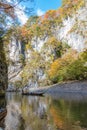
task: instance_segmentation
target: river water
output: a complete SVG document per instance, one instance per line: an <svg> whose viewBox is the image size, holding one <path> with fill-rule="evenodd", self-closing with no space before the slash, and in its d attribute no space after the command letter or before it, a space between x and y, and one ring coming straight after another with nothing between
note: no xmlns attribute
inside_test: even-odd
<svg viewBox="0 0 87 130"><path fill-rule="evenodd" d="M21 94L17 93L7 93L6 96L6 100L0 99L0 105L6 104L7 112L7 114L4 121L4 126L2 127L0 127L0 130L87 130L87 95L77 94L66 94L68 93L62 94L63 93L56 94L49 96L42 96L44 97L36 96L22 96Z"/></svg>

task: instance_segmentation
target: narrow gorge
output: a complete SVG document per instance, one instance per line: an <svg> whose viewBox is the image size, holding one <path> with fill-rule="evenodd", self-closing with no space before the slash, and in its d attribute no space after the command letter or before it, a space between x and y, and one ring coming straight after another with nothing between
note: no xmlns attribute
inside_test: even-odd
<svg viewBox="0 0 87 130"><path fill-rule="evenodd" d="M4 43L5 47L6 59L8 66L8 90L14 90L18 89L19 90L22 88L27 86L27 90L30 87L40 87L46 86L60 82L64 81L81 80L87 80L87 53L86 55L87 47L87 1L85 0L76 0L72 1L64 1L62 5L63 6L56 10L50 10L46 12L43 16L31 16L28 20L26 24L22 26L12 27L7 32L4 37ZM79 72L74 72L77 67ZM78 69L78 64L82 65L81 66L80 65ZM75 64L77 64L76 68ZM82 72L81 70L82 67Z"/></svg>

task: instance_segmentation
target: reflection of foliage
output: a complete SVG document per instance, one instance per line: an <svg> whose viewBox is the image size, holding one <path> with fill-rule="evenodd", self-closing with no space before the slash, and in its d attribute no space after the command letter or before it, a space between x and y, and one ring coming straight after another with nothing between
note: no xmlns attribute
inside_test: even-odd
<svg viewBox="0 0 87 130"><path fill-rule="evenodd" d="M87 121L86 117L87 115L86 110L87 104L80 102L81 103L75 102L69 102L62 100L58 100L60 101L53 100L50 110L51 113L55 123L59 129L70 130L76 130L78 129L79 130L83 128L81 127L86 128L87 128ZM84 113L83 115L81 114Z"/></svg>
<svg viewBox="0 0 87 130"><path fill-rule="evenodd" d="M1 97L5 96L5 92L4 91L0 89L0 97ZM0 80L0 82L1 82L1 81ZM0 100L0 102L1 102L1 101Z"/></svg>
<svg viewBox="0 0 87 130"><path fill-rule="evenodd" d="M5 108L6 107L6 103L5 96L4 98L0 98L0 108Z"/></svg>

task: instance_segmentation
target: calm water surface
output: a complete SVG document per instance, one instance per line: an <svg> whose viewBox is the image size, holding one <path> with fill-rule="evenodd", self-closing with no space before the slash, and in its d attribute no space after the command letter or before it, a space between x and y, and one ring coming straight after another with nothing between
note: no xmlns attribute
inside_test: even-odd
<svg viewBox="0 0 87 130"><path fill-rule="evenodd" d="M57 94L50 96L41 97L33 96L22 96L21 94L11 93L7 93L6 98L6 100L1 100L0 98L0 105L7 104L6 106L7 108L7 114L5 118L5 124L4 128L0 128L0 130L2 129L3 130L87 130L87 95L75 94L76 95L70 94Z"/></svg>

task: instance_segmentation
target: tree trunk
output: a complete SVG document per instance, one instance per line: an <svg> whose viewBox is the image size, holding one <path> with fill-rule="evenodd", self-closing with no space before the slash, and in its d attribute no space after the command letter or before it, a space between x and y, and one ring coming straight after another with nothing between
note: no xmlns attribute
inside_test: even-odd
<svg viewBox="0 0 87 130"><path fill-rule="evenodd" d="M7 87L8 83L8 70L7 72L8 68L7 70L7 65L6 61L5 52L3 44L3 41L1 37L0 39L0 95L2 95L5 91Z"/></svg>

